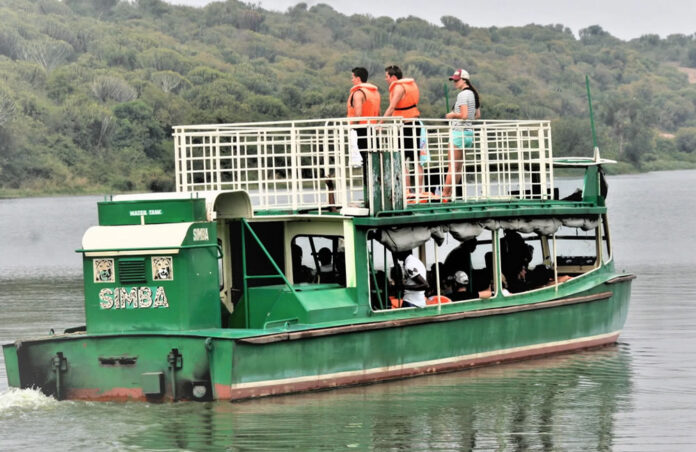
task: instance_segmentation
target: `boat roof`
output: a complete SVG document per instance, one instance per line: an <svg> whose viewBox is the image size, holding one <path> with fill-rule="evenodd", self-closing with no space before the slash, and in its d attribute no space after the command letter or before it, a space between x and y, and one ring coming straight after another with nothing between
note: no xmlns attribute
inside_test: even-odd
<svg viewBox="0 0 696 452"><path fill-rule="evenodd" d="M613 164L618 163L614 160L601 158L587 157L557 157L553 159L553 166L559 168L569 168L573 167L580 168L585 168L593 166L599 166L609 164Z"/></svg>

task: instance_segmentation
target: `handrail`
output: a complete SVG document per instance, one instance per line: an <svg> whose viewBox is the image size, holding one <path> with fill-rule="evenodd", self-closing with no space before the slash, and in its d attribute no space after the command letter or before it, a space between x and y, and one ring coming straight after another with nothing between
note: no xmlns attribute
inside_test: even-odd
<svg viewBox="0 0 696 452"><path fill-rule="evenodd" d="M262 242L245 219L241 219L242 228L241 233L242 259L243 293L246 298L245 320L247 327L250 325L250 293L248 289L247 281L252 279L271 278L282 278L284 282L292 293L296 291L287 279L284 274L277 265L272 257ZM245 230L249 231L256 242L260 247L269 261L277 272L277 275L247 275L246 256L246 249Z"/></svg>
<svg viewBox="0 0 696 452"><path fill-rule="evenodd" d="M277 275L247 275L246 270L246 265L244 268L244 280L250 279L269 278L282 278L284 282L290 290L294 292L295 290L293 286L286 277L266 248L262 242L245 219L240 220L248 232L249 231L256 242L264 253L266 257L273 266L277 273ZM246 248L243 248L243 257L245 263L246 261ZM245 294L247 288L245 282ZM245 245L244 241L242 245Z"/></svg>
<svg viewBox="0 0 696 452"><path fill-rule="evenodd" d="M174 127L177 191L243 190L248 193L255 211L314 211L319 214L357 207L369 207L372 215L385 211L399 210L414 204L492 200L549 199L554 188L550 122L531 120L514 121L506 120L472 121L471 126L456 126L452 120L421 119L427 135L412 148L405 151L405 128L414 124L397 118L365 118L372 122L360 124L361 118L340 118L251 123L179 126ZM416 177L411 185L414 193L410 195L404 188L407 177L420 169L419 157L410 158L413 152L419 152L422 141L430 159L422 166L425 176L422 181ZM452 132L465 129L470 131L461 158L451 153ZM364 129L367 148L362 150L363 164L368 170L368 181L363 181L363 171L356 163L357 129ZM446 180L453 194L446 198L442 196ZM363 185L367 182L367 201L363 194ZM452 177L447 177L450 170L458 170Z"/></svg>

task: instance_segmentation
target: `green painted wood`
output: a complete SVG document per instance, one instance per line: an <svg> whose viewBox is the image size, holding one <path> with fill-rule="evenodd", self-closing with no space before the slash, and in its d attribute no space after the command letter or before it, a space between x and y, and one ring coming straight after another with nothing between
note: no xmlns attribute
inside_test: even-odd
<svg viewBox="0 0 696 452"><path fill-rule="evenodd" d="M207 240L195 242L190 231L185 242L204 244L209 246L184 248L175 254L165 254L160 249L136 258L129 255L115 256L108 254L94 256L83 256L86 329L91 333L105 333L135 331L177 331L200 328L219 328L221 324L218 275L218 253L215 223L196 223L189 229L207 230ZM100 282L95 276L95 267L103 260L111 261L113 274L110 281ZM170 279L158 279L156 265L159 258L171 259ZM132 266L134 259L138 259L137 266Z"/></svg>
<svg viewBox="0 0 696 452"><path fill-rule="evenodd" d="M4 362L6 370L6 374L8 379L8 383L9 387L21 387L21 382L20 378L17 351L15 344L8 344L3 346Z"/></svg>
<svg viewBox="0 0 696 452"><path fill-rule="evenodd" d="M26 369L20 387L39 387L48 394L56 394L56 377L50 361L60 351L67 361L67 367L61 375L65 397L117 398L112 391L117 390L134 397L144 389L142 378L143 373L164 372L164 400L172 396L172 372L167 363L167 356L175 347L182 358L182 365L174 375L177 398L192 399L191 388L197 381L209 385L216 398L229 397L229 385L366 370L536 345L576 339L619 331L625 322L628 309L630 280L610 285L581 280L573 292L576 297L614 291L610 298L565 305L450 320L438 315L427 321L436 311L432 309L399 310L379 319L385 322L381 328L332 334L329 327L320 335L298 335L293 339L261 344L238 341L242 337L260 337L285 331L281 327L271 331L214 329L164 334L140 333L109 335L77 334L54 336L22 343L22 363L13 362L14 346L4 346L10 385L19 386L19 364ZM490 307L523 305L531 295L489 302ZM395 317L427 320L420 323L400 326L387 320ZM286 331L309 332L324 325L314 324ZM555 298L551 291L533 297L537 300ZM458 304L459 312L470 308L468 304ZM348 326L356 321L342 321L341 325ZM374 323L377 319L360 318ZM580 292L577 287L588 287ZM593 278L594 282L604 278Z"/></svg>
<svg viewBox="0 0 696 452"><path fill-rule="evenodd" d="M371 172L369 176L373 185L372 196L369 200L370 211L374 214L374 213L383 211L385 208L382 202L384 188L383 184L381 156L384 154L377 152L369 152L368 157L372 163L370 168ZM369 184L369 181L364 181L368 184Z"/></svg>
<svg viewBox="0 0 696 452"><path fill-rule="evenodd" d="M404 209L403 194L403 176L401 166L401 155L398 153L379 153L375 152L370 154L373 161L372 179L374 184L374 188L371 200L371 213L376 214L385 211L396 211Z"/></svg>
<svg viewBox="0 0 696 452"><path fill-rule="evenodd" d="M158 224L167 223L201 221L206 221L206 212L205 199L199 198L185 199L148 200L128 201L110 201L98 202L98 210L99 224L103 226L112 225Z"/></svg>
<svg viewBox="0 0 696 452"><path fill-rule="evenodd" d="M238 344L236 350L237 359L232 378L233 383L247 383L255 381L302 377L352 371L358 371L474 354L568 340L603 334L620 330L624 323L628 308L628 296L617 295L611 299L561 307L446 322L436 322L404 327L265 344Z"/></svg>

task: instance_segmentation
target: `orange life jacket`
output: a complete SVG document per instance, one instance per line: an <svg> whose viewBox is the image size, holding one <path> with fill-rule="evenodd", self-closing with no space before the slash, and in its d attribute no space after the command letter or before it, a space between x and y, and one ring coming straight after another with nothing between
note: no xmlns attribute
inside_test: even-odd
<svg viewBox="0 0 696 452"><path fill-rule="evenodd" d="M402 85L405 91L404 95L395 107L394 116L400 116L406 118L412 118L419 117L420 113L417 107L419 99L419 90L415 82L412 78L404 78L392 82L389 87L390 95L395 87L398 85Z"/></svg>
<svg viewBox="0 0 696 452"><path fill-rule="evenodd" d="M362 112L361 116L378 116L379 114L381 99L377 86L369 83L359 83L361 84L355 85L351 88L349 97L347 103L347 117L353 117L357 116L353 104L353 97L355 92L360 91L366 96L362 106ZM360 123L366 123L369 121L360 121Z"/></svg>

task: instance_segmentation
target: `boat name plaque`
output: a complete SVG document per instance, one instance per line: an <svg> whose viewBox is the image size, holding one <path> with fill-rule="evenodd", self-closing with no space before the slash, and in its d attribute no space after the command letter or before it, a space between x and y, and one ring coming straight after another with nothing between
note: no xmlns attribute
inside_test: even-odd
<svg viewBox="0 0 696 452"><path fill-rule="evenodd" d="M155 289L145 286L140 287L134 287L128 288L124 287L108 288L101 289L99 293L100 307L103 310L112 309L169 308L168 300L165 291L164 287L160 286Z"/></svg>
<svg viewBox="0 0 696 452"><path fill-rule="evenodd" d="M142 216L163 215L162 209L150 209L148 210L132 210L129 212L130 216Z"/></svg>

